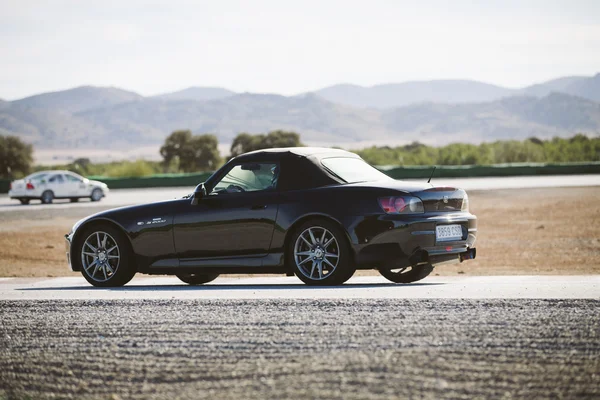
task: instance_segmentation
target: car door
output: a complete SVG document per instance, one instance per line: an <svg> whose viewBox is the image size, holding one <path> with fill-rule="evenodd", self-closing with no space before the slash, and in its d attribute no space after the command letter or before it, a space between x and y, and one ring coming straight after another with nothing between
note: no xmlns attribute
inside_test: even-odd
<svg viewBox="0 0 600 400"><path fill-rule="evenodd" d="M85 197L89 196L89 192L88 187L83 180L83 178L70 174L65 174L65 178L68 184L69 195L73 197Z"/></svg>
<svg viewBox="0 0 600 400"><path fill-rule="evenodd" d="M208 193L195 205L189 203L177 212L174 218L174 237L176 250L182 263L193 264L193 260L199 260L219 257L223 258L244 256L245 257L260 257L268 254L273 234L277 215L279 194L276 189L278 170L278 163L241 163L232 166L215 184L213 188L207 188Z"/></svg>
<svg viewBox="0 0 600 400"><path fill-rule="evenodd" d="M55 198L67 197L69 195L69 191L68 184L63 174L54 174L53 176L49 177L47 186L49 190L53 192Z"/></svg>

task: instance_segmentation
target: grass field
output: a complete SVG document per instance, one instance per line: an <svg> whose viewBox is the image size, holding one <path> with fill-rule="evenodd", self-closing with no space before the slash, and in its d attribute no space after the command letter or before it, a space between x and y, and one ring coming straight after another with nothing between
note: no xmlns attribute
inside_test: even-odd
<svg viewBox="0 0 600 400"><path fill-rule="evenodd" d="M472 212L478 216L477 260L459 264L444 265L435 269L434 274L443 275L467 274L471 275L600 274L600 187L584 188L553 188L522 190L476 191L469 193ZM47 277L77 275L67 270L64 246L64 236L75 222L87 213L96 212L81 208L56 211L49 207L47 213L39 215L28 211L5 212L0 214L0 277ZM360 271L359 274L373 274L377 271Z"/></svg>

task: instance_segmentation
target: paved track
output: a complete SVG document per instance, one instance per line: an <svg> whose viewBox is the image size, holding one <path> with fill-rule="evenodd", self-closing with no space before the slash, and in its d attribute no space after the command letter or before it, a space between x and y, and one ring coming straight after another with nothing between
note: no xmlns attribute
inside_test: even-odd
<svg viewBox="0 0 600 400"><path fill-rule="evenodd" d="M341 287L309 288L292 277L220 278L213 284L195 287L181 285L174 277L137 278L122 289L95 289L78 277L48 279L0 278L0 398L145 399L310 399L315 398L362 399L417 398L427 399L520 398L572 398L595 399L600 396L600 276L514 276L510 277L430 277L420 284L391 285L379 277L357 277Z"/></svg>
<svg viewBox="0 0 600 400"><path fill-rule="evenodd" d="M100 206L113 207L125 205L145 203L178 198L191 192L194 188L188 187L169 188L125 189L112 190L100 203L93 203L88 200L82 200L78 203L70 203L64 200L57 200L55 204L49 205L43 205L36 201L26 207L14 200L10 200L6 195L0 195L0 212L23 211L33 211L42 209L79 208L96 207ZM466 190L485 190L508 189L553 187L573 187L600 186L600 175L570 175L568 176L536 176L514 177L495 177L477 178L433 179L433 184L462 187Z"/></svg>
<svg viewBox="0 0 600 400"><path fill-rule="evenodd" d="M147 399L312 399L316 398L361 399L418 398L431 399L561 398L596 399L600 397L600 300L553 300L360 299L228 300L108 300L64 301L0 301L0 398Z"/></svg>
<svg viewBox="0 0 600 400"><path fill-rule="evenodd" d="M123 288L94 288L81 277L70 277L46 279L41 278L0 278L0 300L91 300L152 299L156 300L185 299L357 299L436 299L440 298L453 299L600 299L600 274L591 276L504 276L456 277L430 277L420 282L408 285L393 284L379 276L353 277L347 284L337 287L308 287L294 277L220 278L209 284L201 286L191 286L184 284L175 277L138 277Z"/></svg>

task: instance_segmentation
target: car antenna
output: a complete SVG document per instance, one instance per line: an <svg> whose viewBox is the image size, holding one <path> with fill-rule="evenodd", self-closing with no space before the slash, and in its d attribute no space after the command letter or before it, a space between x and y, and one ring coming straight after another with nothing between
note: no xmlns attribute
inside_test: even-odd
<svg viewBox="0 0 600 400"><path fill-rule="evenodd" d="M436 166L434 166L430 176L427 182L427 183L431 183L430 182L436 169Z"/></svg>

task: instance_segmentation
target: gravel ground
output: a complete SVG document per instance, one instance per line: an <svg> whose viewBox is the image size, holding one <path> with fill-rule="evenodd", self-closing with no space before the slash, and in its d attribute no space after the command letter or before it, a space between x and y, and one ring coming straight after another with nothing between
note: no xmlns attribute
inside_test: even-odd
<svg viewBox="0 0 600 400"><path fill-rule="evenodd" d="M598 398L600 394L600 300L352 300L152 301L122 301L0 302L0 399L25 398L144 398L190 399L195 398L251 399L308 398L372 399L407 398Z"/></svg>

